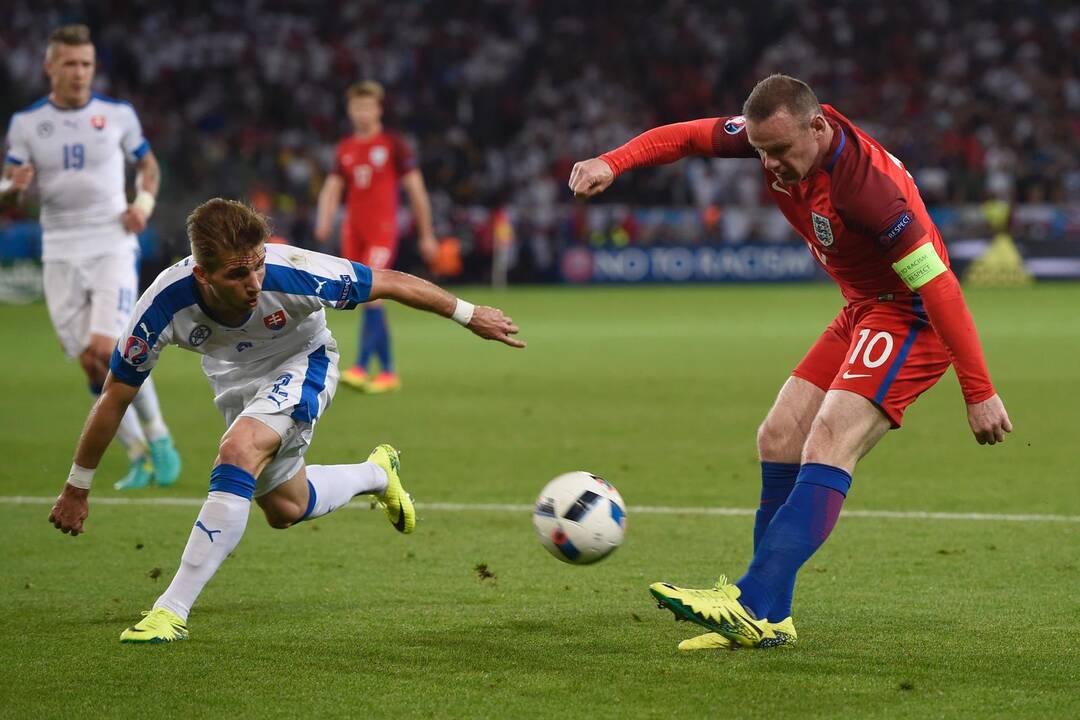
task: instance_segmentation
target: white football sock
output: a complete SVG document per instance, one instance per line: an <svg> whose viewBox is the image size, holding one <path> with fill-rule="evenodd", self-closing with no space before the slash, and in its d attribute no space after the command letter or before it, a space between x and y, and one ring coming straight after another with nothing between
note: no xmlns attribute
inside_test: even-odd
<svg viewBox="0 0 1080 720"><path fill-rule="evenodd" d="M192 530L181 559L181 564L168 588L154 604L153 608L163 607L172 611L186 621L192 605L224 560L237 547L246 527L251 501L238 495L220 491L211 491Z"/></svg>
<svg viewBox="0 0 1080 720"><path fill-rule="evenodd" d="M148 447L147 441L134 409L129 406L124 415L117 431L116 437L123 446L130 461L147 454Z"/></svg>
<svg viewBox="0 0 1080 720"><path fill-rule="evenodd" d="M158 399L152 378L147 378L144 382L134 399L133 404L146 435L147 440L152 442L168 436L169 432L162 415Z"/></svg>
<svg viewBox="0 0 1080 720"><path fill-rule="evenodd" d="M386 470L370 461L358 464L332 465L309 465L306 469L310 492L314 494L313 500L309 500L310 510L304 519L309 520L329 513L347 504L354 496L367 493L380 494L384 492L388 483Z"/></svg>

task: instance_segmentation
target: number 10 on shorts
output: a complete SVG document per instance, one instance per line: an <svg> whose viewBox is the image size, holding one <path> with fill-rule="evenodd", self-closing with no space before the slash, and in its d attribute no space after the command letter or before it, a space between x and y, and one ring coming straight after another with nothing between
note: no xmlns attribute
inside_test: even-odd
<svg viewBox="0 0 1080 720"><path fill-rule="evenodd" d="M894 341L892 335L884 331L878 331L871 336L872 330L864 328L858 332L858 340L848 362L850 364L855 364L861 352L862 354L862 364L868 368L877 368L886 362L892 354L894 347Z"/></svg>

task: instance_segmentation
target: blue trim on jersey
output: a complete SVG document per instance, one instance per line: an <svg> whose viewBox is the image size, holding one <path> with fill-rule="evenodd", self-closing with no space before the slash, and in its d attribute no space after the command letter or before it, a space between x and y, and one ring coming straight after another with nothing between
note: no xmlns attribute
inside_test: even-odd
<svg viewBox="0 0 1080 720"><path fill-rule="evenodd" d="M247 471L235 465L223 463L212 468L209 490L230 493L249 500L253 498L257 480Z"/></svg>
<svg viewBox="0 0 1080 720"><path fill-rule="evenodd" d="M148 141L144 139L142 143L132 152L133 157L137 160L139 160L145 155L149 152L150 148Z"/></svg>
<svg viewBox="0 0 1080 720"><path fill-rule="evenodd" d="M185 308L199 303L195 279L193 275L188 275L172 283L156 295L151 303L135 323L131 335L142 339L151 350L154 346L160 334L171 322L175 314ZM118 346L114 350L110 363L110 371L119 379L129 385L140 386L149 375L149 372L142 372L122 358ZM119 341L126 344L129 338L125 337Z"/></svg>
<svg viewBox="0 0 1080 720"><path fill-rule="evenodd" d="M24 164L24 161L20 160L10 154L5 157L5 162L16 166L20 166Z"/></svg>
<svg viewBox="0 0 1080 720"><path fill-rule="evenodd" d="M912 324L908 334L904 341L898 354L889 368L881 384L876 392L873 400L876 404L881 405L902 365L903 365L920 330L928 326L928 323L922 320L916 320Z"/></svg>
<svg viewBox="0 0 1080 720"><path fill-rule="evenodd" d="M46 96L41 98L25 108L14 113L16 115L31 112L44 106L50 102L48 96Z"/></svg>
<svg viewBox="0 0 1080 720"><path fill-rule="evenodd" d="M843 127L839 127L841 135L839 143L837 148L833 155L826 165L825 169L827 172L831 172L840 155L846 144L846 134Z"/></svg>
<svg viewBox="0 0 1080 720"><path fill-rule="evenodd" d="M303 384L300 401L295 407L291 414L292 418L300 422L312 423L317 419L319 412L319 395L325 387L325 380L330 360L323 345L308 355L308 366Z"/></svg>
<svg viewBox="0 0 1080 720"><path fill-rule="evenodd" d="M113 98L96 93L92 93L91 99L99 100L105 103L124 106L125 105L134 109L133 105L129 102L124 100Z"/></svg>
<svg viewBox="0 0 1080 720"><path fill-rule="evenodd" d="M922 297L917 293L913 293L912 298L912 310L921 320L929 322L929 319L925 311L924 303Z"/></svg>
<svg viewBox="0 0 1080 720"><path fill-rule="evenodd" d="M288 266L267 263L265 276L262 286L263 291L280 292L302 296L317 297L331 304L338 309L351 309L366 301L370 295L372 274L370 269L356 262L352 263L357 280L347 275L342 275L335 279L320 276Z"/></svg>

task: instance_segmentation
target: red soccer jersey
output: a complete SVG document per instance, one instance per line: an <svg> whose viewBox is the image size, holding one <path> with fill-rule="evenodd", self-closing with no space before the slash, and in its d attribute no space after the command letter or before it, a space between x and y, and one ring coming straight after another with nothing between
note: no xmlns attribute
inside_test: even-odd
<svg viewBox="0 0 1080 720"><path fill-rule="evenodd" d="M938 254L948 267L949 262L946 248L939 232L929 216L914 182L900 161L877 142L829 105L822 105L823 113L834 129L834 136L823 165L794 185L782 185L771 171L763 169L768 189L775 203L807 244L818 262L838 284L845 299L854 302L909 290L891 266L928 234ZM742 118L719 118L714 132L714 148L718 156L757 156L748 142Z"/></svg>
<svg viewBox="0 0 1080 720"><path fill-rule="evenodd" d="M914 182L900 161L828 104L821 107L835 134L821 166L795 185L783 186L770 171L763 170L771 196L789 221L804 239L816 259L840 287L849 304L911 293L891 266L928 239L947 268L949 260L941 235L929 216ZM721 157L758 157L746 136L742 115L689 121L655 128L600 156L617 176L628 169L671 162L692 155L709 155ZM931 323L948 350L969 403L981 402L994 394L973 323L955 276L947 270L918 289Z"/></svg>
<svg viewBox="0 0 1080 720"><path fill-rule="evenodd" d="M368 138L349 136L338 143L334 172L345 178L347 191L347 216L351 241L359 247L373 245L392 246L397 239L398 184L401 177L416 168L416 160L411 150L401 137L389 131L383 131Z"/></svg>

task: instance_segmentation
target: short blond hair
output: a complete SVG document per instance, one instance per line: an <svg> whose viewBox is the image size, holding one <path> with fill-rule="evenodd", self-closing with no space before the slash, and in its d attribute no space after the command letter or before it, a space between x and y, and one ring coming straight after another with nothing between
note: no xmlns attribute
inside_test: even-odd
<svg viewBox="0 0 1080 720"><path fill-rule="evenodd" d="M210 273L218 269L222 254L250 252L266 241L271 235L268 218L242 202L220 198L212 198L197 207L187 216L186 227L193 257L197 265Z"/></svg>
<svg viewBox="0 0 1080 720"><path fill-rule="evenodd" d="M69 24L57 28L49 35L45 58L49 59L53 57L59 45L75 46L92 45L92 41L90 28L84 24Z"/></svg>
<svg viewBox="0 0 1080 720"><path fill-rule="evenodd" d="M373 80L365 80L351 85L346 92L346 99L350 100L354 98L365 97L373 97L382 105L385 95L384 87L379 83Z"/></svg>

